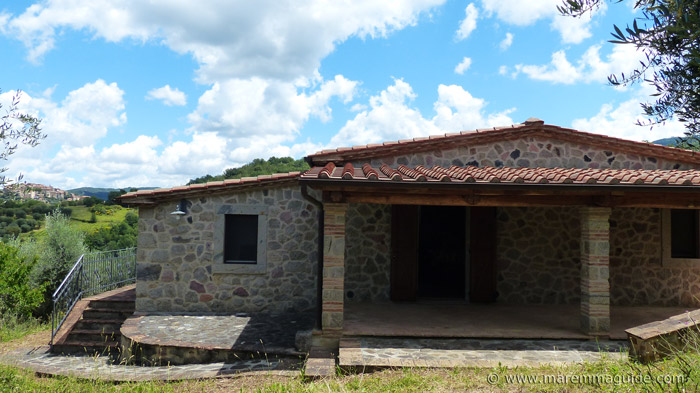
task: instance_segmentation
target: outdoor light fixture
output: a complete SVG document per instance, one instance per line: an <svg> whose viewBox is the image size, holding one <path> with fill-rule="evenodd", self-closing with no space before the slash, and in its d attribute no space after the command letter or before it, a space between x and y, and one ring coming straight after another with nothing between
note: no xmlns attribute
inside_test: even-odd
<svg viewBox="0 0 700 393"><path fill-rule="evenodd" d="M187 206L188 202L184 199L182 199L176 206L176 210L170 213L170 214L175 216L179 219L182 215L183 216L187 214Z"/></svg>

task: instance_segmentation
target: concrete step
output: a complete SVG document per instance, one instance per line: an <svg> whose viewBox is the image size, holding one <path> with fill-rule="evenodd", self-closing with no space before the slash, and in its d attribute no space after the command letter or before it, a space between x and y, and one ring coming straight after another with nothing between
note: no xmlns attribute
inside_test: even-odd
<svg viewBox="0 0 700 393"><path fill-rule="evenodd" d="M89 306L91 308L107 309L111 310L126 311L133 312L135 309L135 301L121 300L109 300L104 299L100 300L91 300Z"/></svg>
<svg viewBox="0 0 700 393"><path fill-rule="evenodd" d="M79 330L95 330L102 331L100 330L118 331L124 321L120 319L89 319L83 318L78 321L73 328Z"/></svg>
<svg viewBox="0 0 700 393"><path fill-rule="evenodd" d="M96 354L102 354L106 355L115 352L119 350L119 344L115 342L103 342L105 343L74 340L69 340L61 344L55 344L53 347L53 353L74 354L87 354L91 355Z"/></svg>
<svg viewBox="0 0 700 393"><path fill-rule="evenodd" d="M91 343L114 342L119 343L121 335L119 331L109 330L81 329L73 329L69 334L67 340L69 341L74 340L72 341L91 342Z"/></svg>
<svg viewBox="0 0 700 393"><path fill-rule="evenodd" d="M99 319L116 320L118 319L125 320L134 313L130 311L113 310L105 308L98 308L88 307L83 313L83 319Z"/></svg>

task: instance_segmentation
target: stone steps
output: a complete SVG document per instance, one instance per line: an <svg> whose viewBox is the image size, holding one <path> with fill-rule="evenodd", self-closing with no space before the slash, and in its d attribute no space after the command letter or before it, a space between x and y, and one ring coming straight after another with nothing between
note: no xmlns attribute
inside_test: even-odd
<svg viewBox="0 0 700 393"><path fill-rule="evenodd" d="M52 347L52 353L71 353L102 354L115 352L120 348L121 334L120 329L125 320L132 315L135 307L134 285L82 300L74 307L58 334Z"/></svg>

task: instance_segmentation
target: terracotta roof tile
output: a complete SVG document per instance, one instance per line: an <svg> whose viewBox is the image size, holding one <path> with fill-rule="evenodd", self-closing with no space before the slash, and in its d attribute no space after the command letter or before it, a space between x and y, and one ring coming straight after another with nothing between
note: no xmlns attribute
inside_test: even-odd
<svg viewBox="0 0 700 393"><path fill-rule="evenodd" d="M452 165L449 169L438 166L430 168L419 166L411 168L401 164L395 169L384 163L376 168L365 162L360 170L349 164L335 170L328 176L323 175L327 167L315 167L300 176L302 180L316 179L357 181L427 183L449 182L462 183L548 184L552 185L561 184L639 185L700 186L700 170L644 170L622 169L586 169L572 168L480 167L470 166L460 167Z"/></svg>
<svg viewBox="0 0 700 393"><path fill-rule="evenodd" d="M301 172L291 172L282 174L268 175L263 175L255 177L246 177L239 179L228 179L224 181L217 181L200 184L195 184L187 186L180 186L169 188L165 188L132 192L122 195L119 199L127 204L133 202L139 204L138 198L156 198L160 197L175 198L181 195L188 195L194 193L206 191L206 192L233 189L257 185L264 185L293 180L300 177ZM320 170L312 170L313 176L318 176Z"/></svg>
<svg viewBox="0 0 700 393"><path fill-rule="evenodd" d="M585 145L589 145L633 154L666 159L671 161L686 162L700 165L700 154L692 151L644 142L639 142L545 124L539 120L520 124L438 135L357 146L323 150L307 157L312 162L322 165L329 161L339 162L344 161L366 160L394 155L410 154L418 152L458 146L470 146L505 140L512 140L533 135Z"/></svg>

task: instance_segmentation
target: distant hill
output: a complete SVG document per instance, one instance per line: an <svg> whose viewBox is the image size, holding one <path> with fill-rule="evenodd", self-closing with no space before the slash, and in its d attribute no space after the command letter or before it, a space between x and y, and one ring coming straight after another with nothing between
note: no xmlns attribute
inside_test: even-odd
<svg viewBox="0 0 700 393"><path fill-rule="evenodd" d="M105 188L85 187L81 187L76 189L66 190L69 192L77 195L88 196L93 196L99 198L103 200L107 200L109 192L115 191L119 191L121 188ZM154 189L158 187L126 187L121 189L123 189L128 191L133 188L137 188L140 190Z"/></svg>
<svg viewBox="0 0 700 393"><path fill-rule="evenodd" d="M668 137L670 138L665 138L653 141L652 142L652 143L661 145L666 146L670 146L674 145L679 141L679 137Z"/></svg>

